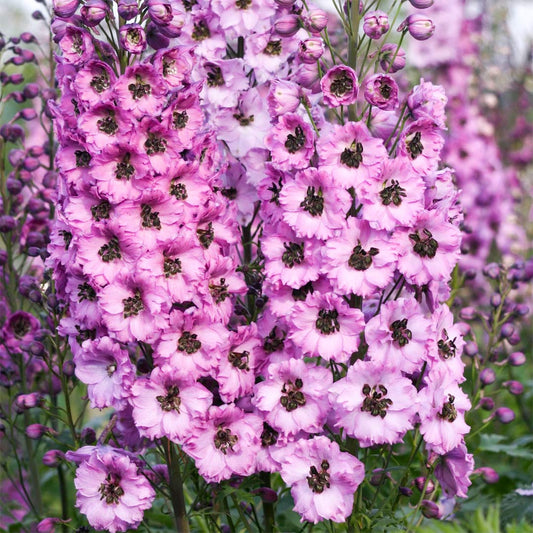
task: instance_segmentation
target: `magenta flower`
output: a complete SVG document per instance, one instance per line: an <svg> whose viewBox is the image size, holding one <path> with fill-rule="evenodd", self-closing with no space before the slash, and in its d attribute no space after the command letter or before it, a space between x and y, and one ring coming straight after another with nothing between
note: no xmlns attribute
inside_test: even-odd
<svg viewBox="0 0 533 533"><path fill-rule="evenodd" d="M109 531L110 533L123 532L131 528L137 528L143 518L143 514L146 509L150 508L155 497L155 492L148 481L143 475L138 473L138 467L128 455L112 448L107 446L92 448L91 452L81 463L76 472L74 483L77 490L76 506L82 513L86 515L90 525L99 530Z"/></svg>
<svg viewBox="0 0 533 533"><path fill-rule="evenodd" d="M381 306L380 313L368 321L365 330L365 338L368 345L368 357L373 361L388 365L394 368L399 368L402 372L410 373L420 369L424 360L427 360L429 339L433 338L431 324L423 315L419 303L413 298L401 298L394 301L390 301Z"/></svg>
<svg viewBox="0 0 533 533"><path fill-rule="evenodd" d="M349 105L355 102L357 98L359 89L357 75L353 69L345 65L337 65L329 70L322 78L320 84L323 94L325 103L330 107L338 107L342 105Z"/></svg>
<svg viewBox="0 0 533 533"><path fill-rule="evenodd" d="M302 360L291 359L287 361L269 365L265 373L265 381L256 385L254 393L253 402L257 409L262 412L267 422L275 429L289 436L295 435L301 431L309 433L320 433L327 416L329 407L328 402L324 400L327 395L327 390L332 382L331 374L328 369L314 365L307 364Z"/></svg>
<svg viewBox="0 0 533 533"><path fill-rule="evenodd" d="M467 449L465 443L460 443L459 445L440 457L434 472L436 478L439 482L445 494L449 497L457 496L463 498L467 497L468 488L471 484L469 477L473 473L474 467L474 458L472 454L467 453Z"/></svg>
<svg viewBox="0 0 533 533"><path fill-rule="evenodd" d="M69 25L67 27L63 36L59 42L59 46L66 61L75 66L81 66L81 65L94 57L94 46L92 38L89 32L81 28Z"/></svg>
<svg viewBox="0 0 533 533"><path fill-rule="evenodd" d="M403 156L406 156L413 167L419 173L424 175L437 169L440 157L440 153L444 144L444 140L439 129L433 122L426 119L419 119L406 127L402 134L398 149L398 153Z"/></svg>
<svg viewBox="0 0 533 533"><path fill-rule="evenodd" d="M315 357L321 357L327 360L331 359L337 362L347 363L353 352L357 351L359 344L359 337L364 327L364 318L362 312L358 309L350 308L343 299L333 293L322 294L315 292L302 302L298 302L294 307L290 326L291 330L289 337L305 354Z"/></svg>
<svg viewBox="0 0 533 533"><path fill-rule="evenodd" d="M182 373L178 372L169 365L154 368L149 378L140 378L135 381L131 390L130 402L133 408L133 419L141 435L152 439L166 437L181 444L187 440L192 430L198 430L207 416L207 412L212 403L212 395L204 386L184 377Z"/></svg>
<svg viewBox="0 0 533 533"><path fill-rule="evenodd" d="M351 217L345 223L344 227L333 239L329 239L323 249L323 262L322 271L329 279L333 287L343 294L354 294L365 297L372 295L376 290L384 288L391 280L396 268L397 248L385 232L372 229L368 222Z"/></svg>
<svg viewBox="0 0 533 533"><path fill-rule="evenodd" d="M393 444L402 441L404 434L412 428L417 408L417 392L411 381L403 376L400 369L384 365L380 362L358 360L349 369L346 377L334 383L330 390L330 399L336 428L344 428L349 436L357 438L362 448L377 444Z"/></svg>
<svg viewBox="0 0 533 533"><path fill-rule="evenodd" d="M215 106L232 108L237 106L240 92L249 88L249 81L244 70L243 60L239 58L220 61L206 62L204 66L206 81L204 88L208 101Z"/></svg>
<svg viewBox="0 0 533 533"><path fill-rule="evenodd" d="M383 110L394 110L398 105L398 94L399 92L398 85L392 77L387 75L375 74L365 79L364 86L364 95L367 102L376 107Z"/></svg>
<svg viewBox="0 0 533 533"><path fill-rule="evenodd" d="M344 188L356 187L366 180L375 178L381 173L384 163L388 158L386 150L381 139L374 138L362 122L350 122L343 126L334 126L328 134L322 135L318 141L317 146L321 167L325 168L330 171L336 183Z"/></svg>
<svg viewBox="0 0 533 533"><path fill-rule="evenodd" d="M116 80L116 76L110 66L103 62L98 60L90 61L78 72L74 81L74 87L78 97L81 101L90 106L94 106L99 103L107 102L111 97L113 86Z"/></svg>
<svg viewBox="0 0 533 533"><path fill-rule="evenodd" d="M372 39L377 40L381 38L388 31L390 26L389 24L388 15L386 12L377 10L379 11L372 11L368 13L364 16L363 26L363 30L366 35Z"/></svg>
<svg viewBox="0 0 533 533"><path fill-rule="evenodd" d="M434 122L440 128L445 128L445 123L446 117L445 110L447 98L443 87L421 79L420 84L415 86L407 97L407 103L414 120L425 119Z"/></svg>
<svg viewBox="0 0 533 533"><path fill-rule="evenodd" d="M340 452L338 444L323 436L319 436L309 440L300 440L290 447L290 452L279 456L281 464L281 476L286 483L291 486L291 491L295 504L294 510L302 516L302 521L306 520L315 523L325 519L343 523L351 513L353 505L353 495L364 479L364 466L360 461L348 453Z"/></svg>
<svg viewBox="0 0 533 533"><path fill-rule="evenodd" d="M144 29L138 24L127 24L120 27L119 34L121 47L126 51L132 54L139 55L145 50L147 46L146 35Z"/></svg>
<svg viewBox="0 0 533 533"><path fill-rule="evenodd" d="M292 113L281 115L279 121L265 138L265 145L271 152L273 164L276 168L286 171L297 169L302 169L307 167L314 151L314 145L315 135L310 125L299 116Z"/></svg>
<svg viewBox="0 0 533 533"><path fill-rule="evenodd" d="M262 430L262 421L257 415L245 413L233 404L209 408L208 419L200 430L193 432L183 447L184 451L194 458L199 472L208 482L218 482L224 479L228 479L233 475L248 476L256 471L256 456L260 447L260 437Z"/></svg>

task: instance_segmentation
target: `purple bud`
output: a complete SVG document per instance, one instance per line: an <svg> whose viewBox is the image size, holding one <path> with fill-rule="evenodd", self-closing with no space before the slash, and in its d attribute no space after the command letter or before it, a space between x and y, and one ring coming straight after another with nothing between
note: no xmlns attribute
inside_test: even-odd
<svg viewBox="0 0 533 533"><path fill-rule="evenodd" d="M500 268L498 264L496 263L488 263L483 269L483 274L487 277L491 279L496 279L499 277L500 273Z"/></svg>
<svg viewBox="0 0 533 533"><path fill-rule="evenodd" d="M270 503L274 503L278 500L278 496L276 491L268 487L260 487L252 491L252 493L261 496L263 502Z"/></svg>
<svg viewBox="0 0 533 533"><path fill-rule="evenodd" d="M25 121L29 121L34 120L37 116L35 109L31 108L24 108L17 113L17 118L20 118Z"/></svg>
<svg viewBox="0 0 533 533"><path fill-rule="evenodd" d="M37 533L54 533L56 525L63 522L58 518L45 518L38 523L36 527Z"/></svg>
<svg viewBox="0 0 533 533"><path fill-rule="evenodd" d="M529 313L529 307L525 304L518 304L516 307L515 311L518 316L527 316Z"/></svg>
<svg viewBox="0 0 533 533"><path fill-rule="evenodd" d="M434 2L434 0L409 0L412 6L419 9L423 9L428 8L432 6Z"/></svg>
<svg viewBox="0 0 533 533"><path fill-rule="evenodd" d="M83 23L87 26L92 27L97 26L106 17L109 12L109 7L107 3L103 0L88 0L85 4L80 11Z"/></svg>
<svg viewBox="0 0 533 533"><path fill-rule="evenodd" d="M492 295L490 301L491 305L496 308L500 306L502 301L501 295L498 293L496 293Z"/></svg>
<svg viewBox="0 0 533 533"><path fill-rule="evenodd" d="M383 71L393 73L398 71L404 68L406 63L406 55L404 50L393 43L387 43L382 47L380 65Z"/></svg>
<svg viewBox="0 0 533 533"><path fill-rule="evenodd" d="M485 397L481 399L479 404L482 409L487 411L491 411L494 409L495 405L494 400L489 397Z"/></svg>
<svg viewBox="0 0 533 533"><path fill-rule="evenodd" d="M513 410L509 408L505 407L499 407L494 413L495 415L501 423L506 424L510 423L511 422L515 419L515 414Z"/></svg>
<svg viewBox="0 0 533 533"><path fill-rule="evenodd" d="M35 54L30 50L24 49L21 53L21 57L23 58L26 63L37 62Z"/></svg>
<svg viewBox="0 0 533 533"><path fill-rule="evenodd" d="M521 338L519 332L518 332L515 330L510 337L507 338L507 342L512 346L515 346L521 343Z"/></svg>
<svg viewBox="0 0 533 533"><path fill-rule="evenodd" d="M481 467L475 470L474 469L474 473L478 473L482 475L484 481L489 484L494 484L498 482L499 480L499 474L493 469L489 467Z"/></svg>
<svg viewBox="0 0 533 533"><path fill-rule="evenodd" d="M37 10L36 10L32 12L32 15L31 15L34 20L44 20L44 17L41 11Z"/></svg>
<svg viewBox="0 0 533 533"><path fill-rule="evenodd" d="M40 88L38 84L34 83L29 83L24 87L23 92L24 96L28 99L32 99L38 96L40 92Z"/></svg>
<svg viewBox="0 0 533 533"><path fill-rule="evenodd" d="M503 386L507 388L511 394L515 395L519 395L523 394L524 390L524 386L521 382L514 380L510 380L512 381L507 381L503 383Z"/></svg>
<svg viewBox="0 0 533 533"><path fill-rule="evenodd" d="M80 438L85 444L90 445L94 444L96 441L96 434L94 429L89 427L83 429L80 435Z"/></svg>
<svg viewBox="0 0 533 533"><path fill-rule="evenodd" d="M442 517L442 513L439 507L435 502L428 500L423 500L421 503L421 509L422 513L426 518L433 519L438 519Z"/></svg>
<svg viewBox="0 0 533 533"><path fill-rule="evenodd" d="M475 356L478 352L478 347L476 342L474 341L468 341L465 346L464 351L464 352L467 356L471 357Z"/></svg>
<svg viewBox="0 0 533 533"><path fill-rule="evenodd" d="M11 99L15 101L15 102L19 104L23 103L27 100L26 99L23 93L19 91L14 91L9 94L8 93L7 99ZM13 58L16 59L18 58Z"/></svg>
<svg viewBox="0 0 533 533"><path fill-rule="evenodd" d="M298 107L300 103L301 90L298 84L285 80L274 80L271 84L267 99L270 112L275 115L281 115L294 112Z"/></svg>
<svg viewBox="0 0 533 533"><path fill-rule="evenodd" d="M45 353L45 348L44 344L38 341L32 341L30 344L28 352L32 355L36 357L43 357Z"/></svg>
<svg viewBox="0 0 533 533"><path fill-rule="evenodd" d="M158 26L151 21L146 27L146 37L148 45L155 50L159 50L168 47L169 43L169 38L162 34Z"/></svg>
<svg viewBox="0 0 533 533"><path fill-rule="evenodd" d="M372 39L376 40L381 38L389 29L389 22L387 13L378 10L367 13L364 18L363 26L363 30L366 35Z"/></svg>
<svg viewBox="0 0 533 533"><path fill-rule="evenodd" d="M34 171L40 167L40 163L38 159L30 157L28 157L24 159L23 166L24 169L30 172Z"/></svg>
<svg viewBox="0 0 533 533"><path fill-rule="evenodd" d="M14 217L7 215L3 215L1 216L0 217L0 233L6 233L12 231L16 226L16 221Z"/></svg>
<svg viewBox="0 0 533 533"><path fill-rule="evenodd" d="M225 524L224 523L221 527L221 533L231 533L232 531L231 527L229 525Z"/></svg>
<svg viewBox="0 0 533 533"><path fill-rule="evenodd" d="M413 490L408 487L402 486L400 486L399 489L400 494L407 497L411 497L413 493Z"/></svg>
<svg viewBox="0 0 533 533"><path fill-rule="evenodd" d="M24 82L24 76L20 73L13 73L9 78L9 83L13 84L14 85L18 85Z"/></svg>
<svg viewBox="0 0 533 533"><path fill-rule="evenodd" d="M6 141L14 143L19 140L24 140L25 134L24 129L20 125L16 124L4 124L0 129L0 134Z"/></svg>
<svg viewBox="0 0 533 533"><path fill-rule="evenodd" d="M79 0L53 0L53 9L56 16L62 18L68 18L72 16L76 11L79 5Z"/></svg>
<svg viewBox="0 0 533 533"><path fill-rule="evenodd" d="M508 360L510 365L513 366L520 366L526 363L526 356L521 352L514 352L509 355L509 356Z"/></svg>
<svg viewBox="0 0 533 533"><path fill-rule="evenodd" d="M491 384L495 382L496 378L496 376L495 371L491 368L486 368L481 371L480 376L481 383L486 386Z"/></svg>
<svg viewBox="0 0 533 533"><path fill-rule="evenodd" d="M22 34L21 32L20 38L23 42L28 44L31 43L37 42L37 40L35 36L32 33L28 32L23 32Z"/></svg>
<svg viewBox="0 0 533 533"><path fill-rule="evenodd" d="M63 374L68 377L72 377L74 375L75 369L75 364L73 360L68 360L63 363L62 370Z"/></svg>
<svg viewBox="0 0 533 533"><path fill-rule="evenodd" d="M57 91L54 89L49 88L45 88L42 92L42 96L44 100L55 100L57 96Z"/></svg>
<svg viewBox="0 0 533 533"><path fill-rule="evenodd" d="M14 167L16 167L21 166L24 160L25 154L24 150L20 149L14 149L9 151L8 157L10 164Z"/></svg>
<svg viewBox="0 0 533 533"><path fill-rule="evenodd" d="M418 477L414 480L415 485L419 491L422 491L426 482L426 478L422 476ZM433 481L429 480L427 483L426 489L425 490L425 494L428 495L432 493L435 489L435 485Z"/></svg>
<svg viewBox="0 0 533 533"><path fill-rule="evenodd" d="M26 427L25 434L31 439L38 439L47 433L50 434L54 434L56 433L53 429L48 427L41 424L31 424Z"/></svg>
<svg viewBox="0 0 533 533"><path fill-rule="evenodd" d="M143 28L138 24L128 24L121 27L119 31L121 46L128 52L134 54L140 54L145 50L147 45L146 36Z"/></svg>
<svg viewBox="0 0 533 533"><path fill-rule="evenodd" d="M298 16L292 14L288 14L282 16L277 19L274 25L275 32L279 35L283 37L290 37L296 34L300 27L300 20Z"/></svg>
<svg viewBox="0 0 533 533"><path fill-rule="evenodd" d="M7 252L4 250L0 250L0 266L4 266L7 262Z"/></svg>
<svg viewBox="0 0 533 533"><path fill-rule="evenodd" d="M10 176L6 179L6 187L8 191L11 195L16 195L20 193L23 188L24 184L18 179L17 179Z"/></svg>
<svg viewBox="0 0 533 533"><path fill-rule="evenodd" d="M308 64L312 64L316 62L323 54L325 50L324 44L323 40L319 37L311 37L299 42L299 49L298 56L300 60L304 63Z"/></svg>
<svg viewBox="0 0 533 533"><path fill-rule="evenodd" d="M500 332L501 337L505 339L509 337L515 332L515 328L513 324L508 322L504 324L503 325Z"/></svg>
<svg viewBox="0 0 533 533"><path fill-rule="evenodd" d="M62 451L58 450L50 450L45 452L42 460L45 466L56 468L61 462L61 461L65 459L65 455Z"/></svg>
<svg viewBox="0 0 533 533"><path fill-rule="evenodd" d="M42 396L39 393L33 392L34 393L22 394L16 397L15 402L15 406L22 411L24 410L33 408L41 404L42 400Z"/></svg>
<svg viewBox="0 0 533 533"><path fill-rule="evenodd" d="M126 21L131 19L137 16L139 12L138 3L137 5L137 0L119 0L118 7L118 12L119 16Z"/></svg>
<svg viewBox="0 0 533 533"><path fill-rule="evenodd" d="M328 22L328 15L324 10L320 9L312 9L304 18L304 22L305 28L309 31L313 33L319 33L324 30L327 26Z"/></svg>
<svg viewBox="0 0 533 533"><path fill-rule="evenodd" d="M474 269L469 269L464 272L465 280L471 280L475 279L477 275L477 271Z"/></svg>
<svg viewBox="0 0 533 533"><path fill-rule="evenodd" d="M422 14L416 13L407 17L403 23L398 27L398 31L404 31L406 29L414 39L421 41L429 39L434 34L435 26L431 19Z"/></svg>

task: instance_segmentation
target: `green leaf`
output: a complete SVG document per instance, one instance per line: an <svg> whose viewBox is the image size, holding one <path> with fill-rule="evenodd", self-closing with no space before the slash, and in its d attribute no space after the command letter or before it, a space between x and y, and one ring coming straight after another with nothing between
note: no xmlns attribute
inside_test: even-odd
<svg viewBox="0 0 533 533"><path fill-rule="evenodd" d="M507 438L503 435L491 434L483 434L481 438L479 449L486 452L498 453L502 453L511 457L514 457L533 460L533 449L526 447L527 444L531 444L533 440L530 436L522 437L512 442L506 442Z"/></svg>

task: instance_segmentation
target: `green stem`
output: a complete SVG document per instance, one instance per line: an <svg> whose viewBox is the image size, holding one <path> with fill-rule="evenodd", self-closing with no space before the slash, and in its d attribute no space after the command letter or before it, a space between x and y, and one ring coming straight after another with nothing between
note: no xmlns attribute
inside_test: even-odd
<svg viewBox="0 0 533 533"><path fill-rule="evenodd" d="M181 473L179 463L174 444L169 440L165 438L163 441L167 463L169 476L169 485L172 505L176 524L177 533L190 533L189 523L187 518Z"/></svg>
<svg viewBox="0 0 533 533"><path fill-rule="evenodd" d="M275 519L274 506L272 502L268 502L263 499L264 526L265 533L272 533L274 530ZM271 480L270 473L266 472L261 472L260 477L262 482L265 487L271 488Z"/></svg>

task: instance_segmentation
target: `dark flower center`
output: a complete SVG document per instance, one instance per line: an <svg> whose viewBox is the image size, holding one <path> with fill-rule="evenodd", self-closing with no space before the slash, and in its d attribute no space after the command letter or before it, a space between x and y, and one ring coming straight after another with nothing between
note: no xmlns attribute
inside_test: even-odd
<svg viewBox="0 0 533 533"><path fill-rule="evenodd" d="M391 203L395 206L399 206L402 202L402 198L407 196L405 189L399 185L399 181L392 179L390 185L382 189L380 193L381 200L383 205L387 206L391 204Z"/></svg>
<svg viewBox="0 0 533 533"><path fill-rule="evenodd" d="M118 162L115 171L115 175L116 179L124 179L129 180L135 173L135 168L130 164L131 155L128 151L124 156L120 162Z"/></svg>
<svg viewBox="0 0 533 533"><path fill-rule="evenodd" d="M172 179L170 187L170 194L179 200L183 200L187 199L188 195L186 185L177 181L181 178L177 177Z"/></svg>
<svg viewBox="0 0 533 533"><path fill-rule="evenodd" d="M197 228L197 235L200 243L202 247L206 249L210 246L214 239L214 232L212 222L209 222L206 229Z"/></svg>
<svg viewBox="0 0 533 533"><path fill-rule="evenodd" d="M155 212L149 204L141 204L141 212L142 226L146 228L151 228L153 227L159 230L161 229L161 223L159 217L159 212Z"/></svg>
<svg viewBox="0 0 533 533"><path fill-rule="evenodd" d="M109 219L110 213L111 205L107 199L104 199L98 204L91 207L92 216L95 221L99 221L105 219Z"/></svg>
<svg viewBox="0 0 533 533"><path fill-rule="evenodd" d="M310 467L310 475L306 478L310 489L315 493L320 494L327 488L330 488L330 475L328 471L330 466L328 461L322 460L320 467L320 472L315 465Z"/></svg>
<svg viewBox="0 0 533 533"><path fill-rule="evenodd" d="M132 95L133 100L139 100L142 98L151 94L151 84L145 83L139 75L136 75L136 79L135 83L128 84L128 89Z"/></svg>
<svg viewBox="0 0 533 533"><path fill-rule="evenodd" d="M165 255L164 257L163 270L165 277L168 278L176 275L182 272L182 266L180 258L172 258Z"/></svg>
<svg viewBox="0 0 533 533"><path fill-rule="evenodd" d="M335 77L330 86L330 90L335 96L340 97L353 90L353 80L346 74L344 73L336 77Z"/></svg>
<svg viewBox="0 0 533 533"><path fill-rule="evenodd" d="M186 110L180 112L176 111L173 112L173 125L175 129L184 129L188 123L189 117Z"/></svg>
<svg viewBox="0 0 533 533"><path fill-rule="evenodd" d="M448 335L446 330L444 329L442 333L443 339L440 339L437 344L438 348L438 352L440 357L446 360L455 357L457 348L455 344L455 339L449 339Z"/></svg>
<svg viewBox="0 0 533 533"><path fill-rule="evenodd" d="M279 195L281 191L282 187L282 178L280 177L277 183L273 182L272 182L271 186L266 189L271 192L272 192L272 195L269 201L269 202L279 206Z"/></svg>
<svg viewBox="0 0 533 533"><path fill-rule="evenodd" d="M71 99L71 102L73 106L75 114L78 115L80 114L79 106L78 102L74 99Z"/></svg>
<svg viewBox="0 0 533 533"><path fill-rule="evenodd" d="M317 194L314 186L308 186L305 199L299 205L312 216L318 216L322 215L324 207L324 200L322 190L320 187Z"/></svg>
<svg viewBox="0 0 533 533"><path fill-rule="evenodd" d="M392 333L392 339L399 344L400 348L408 344L412 338L412 334L411 330L407 329L408 318L405 318L400 320L396 320L391 324L390 329Z"/></svg>
<svg viewBox="0 0 533 533"><path fill-rule="evenodd" d="M184 352L190 355L200 350L202 345L201 341L198 340L197 334L192 333L188 331L184 331L178 341L177 346L178 351Z"/></svg>
<svg viewBox="0 0 533 533"><path fill-rule="evenodd" d="M239 122L240 126L247 126L254 122L254 115L251 115L248 117L241 113L236 113L232 116Z"/></svg>
<svg viewBox="0 0 533 533"><path fill-rule="evenodd" d="M362 143L354 141L350 147L346 147L342 153L340 157L341 163L351 168L358 168L363 161L363 147Z"/></svg>
<svg viewBox="0 0 533 533"><path fill-rule="evenodd" d="M223 302L229 295L228 290L229 286L226 283L225 278L220 278L219 284L214 283L210 283L209 286L210 293L214 300L216 304Z"/></svg>
<svg viewBox="0 0 533 533"><path fill-rule="evenodd" d="M59 233L63 238L65 245L65 250L68 250L70 246L73 237L72 233L65 230L60 230Z"/></svg>
<svg viewBox="0 0 533 533"><path fill-rule="evenodd" d="M193 29L192 36L193 40L199 42L208 38L211 36L209 28L207 24L203 19L194 24Z"/></svg>
<svg viewBox="0 0 533 533"><path fill-rule="evenodd" d="M275 325L266 337L263 344L263 348L265 352L269 354L283 349L284 345L284 341L286 336L286 332L282 332L282 336L280 337L277 336L277 328Z"/></svg>
<svg viewBox="0 0 533 533"><path fill-rule="evenodd" d="M228 188L224 188L220 189L220 193L226 198L230 200L235 200L237 197L237 189L234 187L226 187Z"/></svg>
<svg viewBox="0 0 533 533"><path fill-rule="evenodd" d="M292 296L295 301L305 301L307 297L308 294L313 294L314 290L314 288L311 281L309 282L298 289L292 289Z"/></svg>
<svg viewBox="0 0 533 533"><path fill-rule="evenodd" d="M108 377L112 377L114 373L115 373L117 369L117 365L114 363L109 363L111 364L107 365L106 370Z"/></svg>
<svg viewBox="0 0 533 533"><path fill-rule="evenodd" d="M282 50L282 45L281 40L270 40L263 51L264 54L272 56L278 56L281 54Z"/></svg>
<svg viewBox="0 0 533 533"><path fill-rule="evenodd" d="M84 329L79 326L79 325L75 325L76 329L78 333L77 337L76 335L76 340L80 346L85 340L95 340L96 336L96 329Z"/></svg>
<svg viewBox="0 0 533 533"><path fill-rule="evenodd" d="M167 393L165 396L161 395L157 396L156 398L159 403L162 410L168 412L175 410L179 413L180 403L181 405L181 400L179 396L179 389L176 385L172 385L167 388Z"/></svg>
<svg viewBox="0 0 533 533"><path fill-rule="evenodd" d="M297 409L297 408L306 404L306 397L300 389L303 387L303 382L299 377L293 381L289 380L283 384L281 391L282 395L280 398L280 403L289 413Z"/></svg>
<svg viewBox="0 0 533 533"><path fill-rule="evenodd" d="M449 393L448 398L448 402L444 402L441 412L437 414L440 418L451 422L455 421L458 415L456 409L454 405L455 397Z"/></svg>
<svg viewBox="0 0 533 533"><path fill-rule="evenodd" d="M413 160L423 153L424 147L421 141L421 132L416 132L413 138L405 143L408 151L410 155Z"/></svg>
<svg viewBox="0 0 533 533"><path fill-rule="evenodd" d="M305 145L306 138L302 127L299 125L296 126L294 134L290 133L288 135L284 145L287 150L291 155L302 149Z"/></svg>
<svg viewBox="0 0 533 533"><path fill-rule="evenodd" d="M244 10L248 8L252 3L252 0L236 0L235 4L238 9Z"/></svg>
<svg viewBox="0 0 533 533"><path fill-rule="evenodd" d="M430 258L434 258L439 245L437 241L433 238L432 233L428 230L424 228L422 238L417 230L416 233L410 234L409 237L413 242L413 251L423 258L427 257Z"/></svg>
<svg viewBox="0 0 533 533"><path fill-rule="evenodd" d="M325 335L329 335L339 331L340 329L340 325L338 321L338 311L335 309L330 310L322 309L318 312L318 317L315 324L317 330L318 330Z"/></svg>
<svg viewBox="0 0 533 533"><path fill-rule="evenodd" d="M292 268L296 265L301 264L304 260L304 243L299 244L297 243L292 242L288 243L284 243L285 253L284 251L281 257L282 261L288 268Z"/></svg>
<svg viewBox="0 0 533 533"><path fill-rule="evenodd" d="M147 155L152 155L158 153L165 153L167 146L167 140L162 137L152 133L149 133L147 139L144 144L146 151Z"/></svg>
<svg viewBox="0 0 533 533"><path fill-rule="evenodd" d="M378 248L371 247L368 252L363 249L359 243L353 250L348 261L348 265L358 271L365 271L372 266L373 259L379 252Z"/></svg>
<svg viewBox="0 0 533 533"><path fill-rule="evenodd" d="M105 243L99 250L98 254L104 262L109 262L115 259L121 259L122 257L119 247L119 242L117 237L113 236L106 245Z"/></svg>
<svg viewBox="0 0 533 533"><path fill-rule="evenodd" d="M261 434L261 443L262 447L267 447L273 445L275 445L279 436L279 432L278 432L267 423L263 421L263 430Z"/></svg>
<svg viewBox="0 0 533 533"><path fill-rule="evenodd" d="M116 121L113 113L109 113L106 117L97 120L97 125L99 130L109 135L115 135L119 129L117 121Z"/></svg>
<svg viewBox="0 0 533 533"><path fill-rule="evenodd" d="M228 361L236 368L247 371L249 370L249 357L250 353L246 350L241 352L230 352L228 356Z"/></svg>
<svg viewBox="0 0 533 533"><path fill-rule="evenodd" d="M120 497L124 495L124 490L120 486L120 482L121 478L118 474L108 473L104 482L100 486L98 490L101 495L99 500L105 500L105 504L118 504L120 500Z"/></svg>
<svg viewBox="0 0 533 533"><path fill-rule="evenodd" d="M129 43L136 45L142 42L143 38L143 36L140 29L136 28L132 28L128 29L126 37Z"/></svg>
<svg viewBox="0 0 533 533"><path fill-rule="evenodd" d="M124 305L124 310L123 315L125 319L132 316L137 316L140 312L144 310L144 305L142 300L140 290L136 289L134 294L135 295L122 300Z"/></svg>
<svg viewBox="0 0 533 533"><path fill-rule="evenodd" d="M163 76L166 77L177 74L176 61L172 59L166 58L164 58L162 63L163 71Z"/></svg>
<svg viewBox="0 0 533 533"><path fill-rule="evenodd" d="M233 447L238 440L238 436L231 433L231 431L228 427L224 429L222 425L219 425L214 439L215 447L219 450L225 455L227 454L228 448L233 452Z"/></svg>
<svg viewBox="0 0 533 533"><path fill-rule="evenodd" d="M381 82L380 87L379 89L381 94L385 99L389 99L392 93L392 89L390 85L389 85L385 82Z"/></svg>
<svg viewBox="0 0 533 533"><path fill-rule="evenodd" d="M76 165L78 168L83 167L89 167L90 162L92 158L92 157L89 152L80 150L76 150L74 153L76 158Z"/></svg>
<svg viewBox="0 0 533 533"><path fill-rule="evenodd" d="M191 11L193 6L196 5L197 5L197 0L182 0L182 3L186 11Z"/></svg>
<svg viewBox="0 0 533 533"><path fill-rule="evenodd" d="M75 52L76 54L81 55L83 52L83 40L81 36L82 35L76 34L77 35L73 36L72 41L71 51Z"/></svg>
<svg viewBox="0 0 533 533"><path fill-rule="evenodd" d="M96 301L96 293L93 287L89 283L85 282L78 285L78 301L81 302L85 300L92 301Z"/></svg>
<svg viewBox="0 0 533 533"><path fill-rule="evenodd" d="M220 67L215 65L211 65L207 74L207 83L209 87L219 87L224 85L225 81Z"/></svg>
<svg viewBox="0 0 533 533"><path fill-rule="evenodd" d="M17 338L21 339L30 331L31 327L31 323L27 316L22 315L18 315L11 323L11 327L14 334Z"/></svg>
<svg viewBox="0 0 533 533"><path fill-rule="evenodd" d="M366 396L361 407L361 411L368 412L373 416L385 417L387 413L387 409L393 404L392 400L385 398L388 392L385 386L381 385L381 384L371 387L367 384L363 385L362 393Z"/></svg>
<svg viewBox="0 0 533 533"><path fill-rule="evenodd" d="M97 93L101 93L110 87L110 79L108 73L104 70L101 74L93 77L90 83L90 85Z"/></svg>

